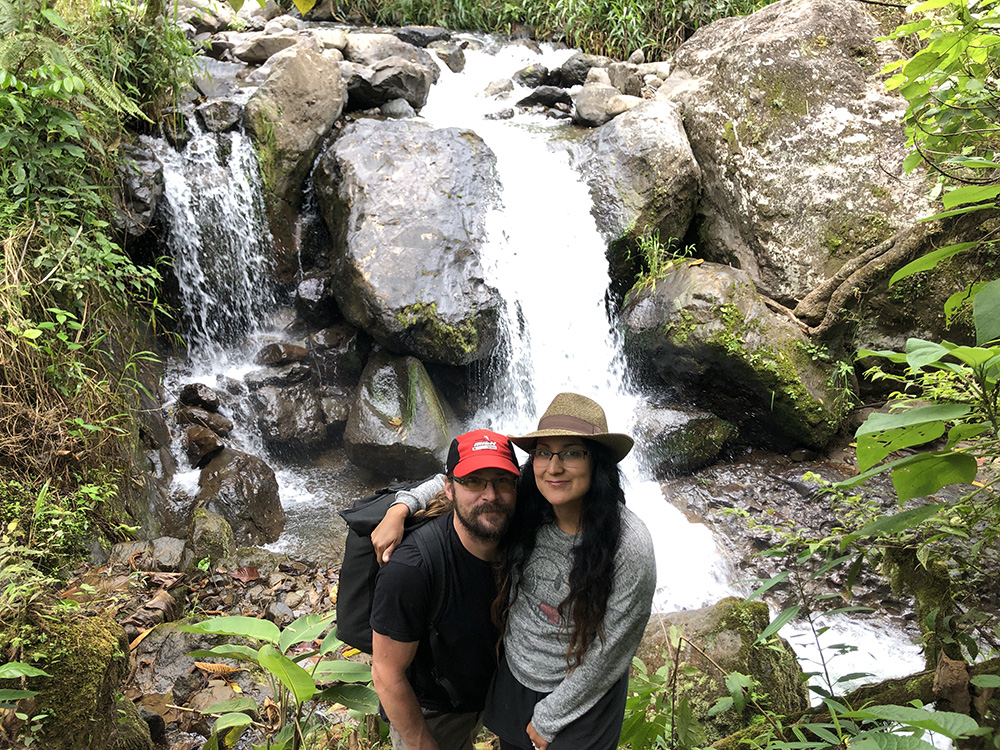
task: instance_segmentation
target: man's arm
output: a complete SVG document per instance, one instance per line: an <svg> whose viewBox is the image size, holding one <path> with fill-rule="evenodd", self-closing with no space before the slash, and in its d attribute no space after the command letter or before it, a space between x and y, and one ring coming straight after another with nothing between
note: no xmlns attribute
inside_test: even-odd
<svg viewBox="0 0 1000 750"><path fill-rule="evenodd" d="M417 651L418 642L399 642L377 632L373 632L373 650L372 675L375 688L383 708L390 722L411 750L438 750L438 745L430 733L414 692L405 674Z"/></svg>

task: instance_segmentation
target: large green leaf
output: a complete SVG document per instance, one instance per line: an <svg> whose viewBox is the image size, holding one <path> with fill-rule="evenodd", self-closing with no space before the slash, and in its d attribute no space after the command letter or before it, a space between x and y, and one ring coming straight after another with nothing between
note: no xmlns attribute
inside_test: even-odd
<svg viewBox="0 0 1000 750"><path fill-rule="evenodd" d="M984 286L976 295L974 301L974 319L977 337L977 344L981 345L994 340L1000 338L1000 278Z"/></svg>
<svg viewBox="0 0 1000 750"><path fill-rule="evenodd" d="M1000 352L1000 347L988 347L980 346L976 347L962 346L958 346L950 352L951 356L955 357L970 367L975 368L981 367L997 357Z"/></svg>
<svg viewBox="0 0 1000 750"><path fill-rule="evenodd" d="M259 657L260 665L282 682L293 695L297 703L301 704L311 699L316 691L316 685L311 675L305 670L282 654L275 648L268 643L260 648Z"/></svg>
<svg viewBox="0 0 1000 750"><path fill-rule="evenodd" d="M874 413L857 429L857 454L859 470L866 471L882 461L891 453L898 450L927 443L942 436L946 428L946 422L958 419L969 413L971 407L960 404L935 404L892 413Z"/></svg>
<svg viewBox="0 0 1000 750"><path fill-rule="evenodd" d="M203 710L204 713L214 714L218 714L234 712L257 711L257 705L254 699L247 696L240 697L221 701L211 705Z"/></svg>
<svg viewBox="0 0 1000 750"><path fill-rule="evenodd" d="M953 712L937 711L898 705L880 705L846 713L846 717L851 718L872 719L893 721L905 726L914 727L939 733L953 740L968 735L980 728L978 723L968 715Z"/></svg>
<svg viewBox="0 0 1000 750"><path fill-rule="evenodd" d="M368 685L352 684L348 685L341 685L328 688L316 694L316 699L327 703L339 703L351 709L368 714L377 713L379 704L378 697L374 690Z"/></svg>
<svg viewBox="0 0 1000 750"><path fill-rule="evenodd" d="M291 646L316 639L325 632L337 615L332 612L326 615L321 615L313 613L302 616L286 627L281 633L278 644L278 649L285 654Z"/></svg>
<svg viewBox="0 0 1000 750"><path fill-rule="evenodd" d="M909 338L906 343L906 361L910 367L917 369L939 361L949 354L954 345L946 345L947 342L937 343L914 338Z"/></svg>
<svg viewBox="0 0 1000 750"><path fill-rule="evenodd" d="M43 670L22 662L8 662L0 666L0 679L9 679L23 677L33 677L38 676L51 677L48 673Z"/></svg>
<svg viewBox="0 0 1000 750"><path fill-rule="evenodd" d="M14 689L0 689L0 704L4 704L10 701L16 701L37 695L37 691Z"/></svg>
<svg viewBox="0 0 1000 750"><path fill-rule="evenodd" d="M759 635L756 642L759 643L764 643L770 636L775 634L783 627L797 616L802 609L797 605L792 605L784 610L776 617L769 624Z"/></svg>
<svg viewBox="0 0 1000 750"><path fill-rule="evenodd" d="M188 653L188 656L196 658L228 658L258 664L258 651L248 646L236 644L222 644L207 650L197 650Z"/></svg>
<svg viewBox="0 0 1000 750"><path fill-rule="evenodd" d="M896 534L914 527L933 515L943 506L939 504L930 504L917 508L911 509L894 514L882 516L864 528L849 535L850 539L868 538L891 534Z"/></svg>
<svg viewBox="0 0 1000 750"><path fill-rule="evenodd" d="M362 663L345 660L325 660L318 663L312 674L315 682L329 682L333 681L344 682L369 682L372 678L370 666Z"/></svg>
<svg viewBox="0 0 1000 750"><path fill-rule="evenodd" d="M945 246L919 257L898 270L891 278L889 283L890 287L898 281L920 272L933 269L941 262L963 251L978 246L978 242L968 242Z"/></svg>
<svg viewBox="0 0 1000 750"><path fill-rule="evenodd" d="M932 744L913 735L907 734L902 735L876 731L861 733L851 741L850 746L851 750L936 750Z"/></svg>
<svg viewBox="0 0 1000 750"><path fill-rule="evenodd" d="M217 720L214 731L219 734L224 730L236 727L244 727L249 726L252 722L252 718L244 713L237 712L224 714Z"/></svg>
<svg viewBox="0 0 1000 750"><path fill-rule="evenodd" d="M274 623L261 619L243 616L225 616L213 618L197 623L178 626L178 629L185 632L240 636L264 641L277 645L280 635L280 631Z"/></svg>
<svg viewBox="0 0 1000 750"><path fill-rule="evenodd" d="M898 497L900 501L931 495L948 484L968 484L974 480L978 471L978 465L974 457L965 453L943 452L935 452L916 455L892 471L890 475Z"/></svg>
<svg viewBox="0 0 1000 750"><path fill-rule="evenodd" d="M325 655L338 649L345 644L337 635L336 629L329 632L324 638L321 644L320 651L320 655Z"/></svg>
<svg viewBox="0 0 1000 750"><path fill-rule="evenodd" d="M1000 185L988 185L984 186L974 185L967 185L956 189L944 195L942 201L945 207L949 209L961 205L973 203L978 203L996 198L1000 193Z"/></svg>

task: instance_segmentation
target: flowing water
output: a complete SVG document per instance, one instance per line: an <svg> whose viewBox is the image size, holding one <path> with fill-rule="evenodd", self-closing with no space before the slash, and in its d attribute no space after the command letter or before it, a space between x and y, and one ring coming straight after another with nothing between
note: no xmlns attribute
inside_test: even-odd
<svg viewBox="0 0 1000 750"><path fill-rule="evenodd" d="M461 75L444 68L420 117L438 127L462 127L476 131L496 154L502 204L489 217L489 241L482 258L487 279L504 296L509 337L506 369L495 374L489 394L465 428L486 427L515 434L533 430L541 411L558 392L573 391L589 395L605 406L611 431L630 432L642 398L629 380L614 312L607 308L608 285L607 244L592 219L590 192L571 165L572 128L565 122L523 112L509 119L492 119L488 115L509 107L527 92L523 88L499 99L481 95L487 85L535 62L554 69L573 51L532 51L525 47L474 38ZM276 304L264 285L269 237L262 223L259 181L249 145L238 133L221 153L214 136L198 133L180 156L161 144L156 149L165 167L172 253L190 331L190 356L171 363L165 386L168 393L195 380L220 389L254 368L249 359L262 344L279 336L266 326ZM737 578L719 552L708 526L690 521L663 497L661 487L632 455L623 464L629 506L646 521L656 544L658 587L653 607L662 611L703 606L733 593L747 593L729 583ZM312 465L286 465L265 456L276 472L288 521L284 535L271 549L320 557L336 553L335 510L370 489L371 478L333 455ZM898 646L900 637L847 622L862 653L872 654L872 664L845 663L844 671L903 674L918 658L914 649L899 645L896 664L873 668L886 639ZM250 418L234 432L238 448L265 455ZM200 269L206 262L223 263L223 289L212 288ZM193 494L198 472L178 474L174 493Z"/></svg>

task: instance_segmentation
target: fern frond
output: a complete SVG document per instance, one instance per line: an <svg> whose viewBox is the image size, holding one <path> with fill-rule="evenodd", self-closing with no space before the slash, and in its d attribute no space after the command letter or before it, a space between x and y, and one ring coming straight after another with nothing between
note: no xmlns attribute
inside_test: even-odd
<svg viewBox="0 0 1000 750"><path fill-rule="evenodd" d="M56 45L59 53L65 61L67 68L86 83L88 88L98 103L115 112L146 119L142 111L111 82L98 74L85 64L69 46Z"/></svg>

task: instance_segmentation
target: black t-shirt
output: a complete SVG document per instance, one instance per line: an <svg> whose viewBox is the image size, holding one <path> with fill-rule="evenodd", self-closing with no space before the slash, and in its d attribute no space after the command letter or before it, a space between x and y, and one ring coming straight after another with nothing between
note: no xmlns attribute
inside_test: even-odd
<svg viewBox="0 0 1000 750"><path fill-rule="evenodd" d="M497 591L492 565L474 556L463 546L453 525L453 513L448 513L429 522L406 537L379 572L375 589L370 622L374 631L400 642L420 641L416 655L406 673L422 708L441 711L480 711L484 707L486 694L496 668L496 649L499 634L491 619L490 610ZM436 625L440 663L435 665L429 638L433 605L430 571L413 539L414 534L430 532L430 524L439 524L445 530L447 553L443 568L446 572L445 598ZM462 702L454 706L447 690L435 679L435 674L448 681Z"/></svg>

